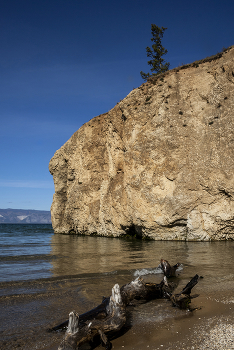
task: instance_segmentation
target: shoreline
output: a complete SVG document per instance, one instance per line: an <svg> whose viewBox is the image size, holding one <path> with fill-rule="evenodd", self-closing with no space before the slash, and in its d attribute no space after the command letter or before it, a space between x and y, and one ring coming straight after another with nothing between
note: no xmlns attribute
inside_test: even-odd
<svg viewBox="0 0 234 350"><path fill-rule="evenodd" d="M164 242L127 240L111 240L95 237L78 237L62 235L52 235L50 230L33 229L22 231L18 224L11 233L4 229L2 233L5 250L2 261L2 278L10 281L1 282L0 305L0 350L56 350L64 337L63 333L48 333L46 330L64 322L72 310L82 314L100 304L102 297L110 295L113 286L116 282L121 286L141 275L146 282L161 283L164 274L156 270L161 257L168 257L170 264L182 263L182 268L175 281L177 288L174 293L180 292L196 273L203 276L192 291L200 296L192 300L191 308L198 308L191 313L171 306L171 302L164 299L153 300L146 303L134 302L134 306L128 307L129 322L119 337L112 340L113 349L136 350L148 349L153 350L165 349L172 350L191 349L191 345L198 350L209 349L205 342L207 340L212 350L212 340L218 331L223 339L229 336L222 331L226 328L231 332L234 323L232 318L234 304L233 287L233 244L229 242L199 243ZM91 350L87 344L80 350ZM100 344L96 349L103 349ZM45 274L50 276L44 279Z"/></svg>
<svg viewBox="0 0 234 350"><path fill-rule="evenodd" d="M156 300L146 303L140 303L128 308L131 315L131 325L124 334L112 340L113 349L136 350L148 349L153 350L165 349L170 350L174 349L183 350L199 350L234 349L234 303L230 292L221 295L225 299L218 297L201 295L195 299L192 300L191 307L196 308L194 311L190 312L173 308L170 302L164 299ZM76 290L71 291L65 290L60 294L56 291L49 291L43 295L19 296L13 296L0 300L0 306L4 311L2 315L4 320L6 315L15 312L18 317L17 325L6 325L5 330L1 331L0 350L11 350L16 349L29 350L57 350L58 347L64 335L63 332L48 333L46 329L67 319L67 310L71 310L71 305L75 305ZM83 306L83 309L79 312L86 311L94 306L91 302ZM84 350L91 349L87 343L79 349ZM25 319L29 322L28 327L25 328ZM100 344L96 349L104 349ZM29 305L31 307L32 315L28 309ZM165 317L161 319L162 312Z"/></svg>
<svg viewBox="0 0 234 350"><path fill-rule="evenodd" d="M119 349L130 350L134 349L137 350L146 349L157 350L162 349L170 350L174 349L183 350L213 350L234 349L234 303L232 302L225 304L220 301L211 300L204 296L194 299L191 305L199 308L191 312L180 313L172 319L167 319L161 323L143 323L130 329L129 333L120 338L116 339L112 349ZM131 342L133 338L134 343Z"/></svg>

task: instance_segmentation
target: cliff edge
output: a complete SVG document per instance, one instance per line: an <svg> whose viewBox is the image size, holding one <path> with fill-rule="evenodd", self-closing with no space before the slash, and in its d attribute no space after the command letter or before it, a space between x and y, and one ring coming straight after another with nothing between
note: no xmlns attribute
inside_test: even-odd
<svg viewBox="0 0 234 350"><path fill-rule="evenodd" d="M55 154L50 162L49 169L54 178L55 190L51 212L53 227L56 233L97 234L107 236L117 236L128 234L160 240L186 240L191 241L234 240L234 47L231 47L216 57L169 71L156 79L147 82L130 92L128 96L107 113L94 118L82 126Z"/></svg>

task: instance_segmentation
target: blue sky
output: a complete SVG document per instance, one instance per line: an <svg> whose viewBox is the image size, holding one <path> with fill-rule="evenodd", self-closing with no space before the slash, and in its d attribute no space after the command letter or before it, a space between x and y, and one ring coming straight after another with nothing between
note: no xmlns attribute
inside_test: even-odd
<svg viewBox="0 0 234 350"><path fill-rule="evenodd" d="M168 28L165 32L162 43L169 52L164 58L171 63L170 69L217 53L224 47L234 45L234 2L229 0L195 0L166 0L162 1L152 0L30 0L0 0L0 7L0 148L1 152L0 181L0 208L50 210L54 191L53 180L48 170L48 164L55 151L63 145L80 126L94 117L111 109L133 89L141 85L143 81L139 71L149 72L150 68L147 64L146 47L151 45L151 23Z"/></svg>

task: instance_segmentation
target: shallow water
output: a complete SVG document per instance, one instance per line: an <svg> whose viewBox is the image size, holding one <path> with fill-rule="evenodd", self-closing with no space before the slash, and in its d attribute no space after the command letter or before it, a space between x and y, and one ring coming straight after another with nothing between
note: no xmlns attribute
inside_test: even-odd
<svg viewBox="0 0 234 350"><path fill-rule="evenodd" d="M35 279L52 276L50 269L51 267L50 261L53 258L50 253L51 251L51 238L53 234L53 230L51 225L21 224L0 224L0 282L7 281Z"/></svg>
<svg viewBox="0 0 234 350"><path fill-rule="evenodd" d="M177 242L128 240L100 237L55 235L50 225L0 225L0 310L1 314L0 325L0 349L56 349L63 335L59 333L53 334L44 332L46 329L62 322L67 319L69 312L74 309L79 313L85 312L99 304L103 296L111 295L111 289L115 283L122 285L141 275L145 280L159 283L164 278L157 267L161 258L167 259L171 264L179 262L183 264L179 272L177 289L181 290L196 273L203 276L193 292L201 295L193 301L193 305L203 309L191 313L173 308L167 300L157 300L130 308L131 316L131 329L123 336L113 341L113 348L142 349L146 347L146 341L151 349L160 346L159 341L166 343L170 337L166 329L170 329L170 335L177 336L176 329L190 322L198 321L200 316L217 312L225 314L232 309L234 300L233 291L233 264L234 242ZM153 330L157 330L157 338ZM30 333L30 341L26 340Z"/></svg>

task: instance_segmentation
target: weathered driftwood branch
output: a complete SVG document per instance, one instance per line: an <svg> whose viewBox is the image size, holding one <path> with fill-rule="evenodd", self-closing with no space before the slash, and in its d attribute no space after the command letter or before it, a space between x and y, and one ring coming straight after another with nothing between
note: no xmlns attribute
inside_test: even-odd
<svg viewBox="0 0 234 350"><path fill-rule="evenodd" d="M198 295L191 296L191 291L194 286L198 283L199 278L200 277L196 274L190 281L183 289L180 293L173 295L171 295L170 300L172 301L173 305L178 307L182 309L188 309L191 302L191 299L197 297Z"/></svg>
<svg viewBox="0 0 234 350"><path fill-rule="evenodd" d="M111 344L108 339L109 332L119 332L126 322L126 307L134 300L149 300L161 298L170 299L173 305L182 309L187 309L190 303L192 298L197 296L191 296L191 290L198 283L199 276L195 275L187 285L183 288L181 292L177 294L173 294L176 285L172 283L167 283L167 277L176 276L176 270L180 265L179 263L172 266L165 260L161 259L160 266L165 275L164 279L159 284L146 282L140 277L129 283L124 285L120 288L117 283L112 289L112 295L107 298L103 298L102 303L95 308L83 314L79 315L74 311L69 314L69 319L61 324L51 329L52 332L67 327L64 339L57 350L77 350L82 344L93 340L94 337L99 336L107 350L111 349Z"/></svg>
<svg viewBox="0 0 234 350"><path fill-rule="evenodd" d="M79 319L79 315L72 311L69 315L69 320L68 327L64 339L58 349L59 350L76 350L81 345L86 342L91 341L95 336L99 334L101 339L105 345L106 349L111 349L111 344L108 340L105 334L112 331L119 331L124 325L126 321L126 309L122 301L119 285L117 283L112 289L112 295L109 299L109 302L106 306L106 312L107 316L103 320L98 319L94 319L90 322L86 321L85 324L80 324Z"/></svg>
<svg viewBox="0 0 234 350"><path fill-rule="evenodd" d="M131 301L135 299L138 300L149 300L161 298L167 298L169 299L174 288L174 284L168 284L165 278L160 284L152 283L145 283L142 278L138 277L138 278L131 282L121 287L120 291L123 304L125 307L130 304ZM110 297L106 298L103 298L102 303L95 308L83 314L79 315L79 320L80 324L95 319L104 319L107 315L107 311L110 299ZM48 331L55 331L67 328L68 324L68 320L53 328Z"/></svg>
<svg viewBox="0 0 234 350"><path fill-rule="evenodd" d="M81 324L89 320L96 319L102 319L106 317L107 315L106 308L109 302L110 297L107 298L103 298L102 303L100 304L96 307L80 315L79 316L79 320L80 324ZM50 329L48 329L48 331L52 331L65 330L68 326L69 320L67 320L62 323Z"/></svg>
<svg viewBox="0 0 234 350"><path fill-rule="evenodd" d="M175 264L177 265L171 266L167 260L161 259L161 262L159 266L162 270L165 276L168 277L176 276L176 271L181 264L179 263Z"/></svg>
<svg viewBox="0 0 234 350"><path fill-rule="evenodd" d="M80 316L74 312L69 313L69 318L68 327L63 340L58 350L77 350L83 343L91 341L96 335L99 335L107 350L111 349L111 344L108 340L106 334L114 331L119 332L126 322L126 306L129 305L132 300L140 300L138 299L149 300L159 298L166 298L171 300L174 306L184 309L188 307L192 297L190 296L192 288L197 284L199 276L195 275L191 281L186 285L180 293L176 294L172 294L173 286L167 282L166 276L160 284L150 283L145 283L143 279L139 278L121 287L117 284L112 289L112 296L104 299L102 303L96 308Z"/></svg>
<svg viewBox="0 0 234 350"><path fill-rule="evenodd" d="M149 301L149 300L165 298L170 298L170 296L172 292L175 287L175 285L171 283L168 283L166 277L162 280L160 284L153 283L147 282L144 281L143 278L138 277L138 278L131 282L121 287L121 295L125 306L129 305L132 300L145 300Z"/></svg>

